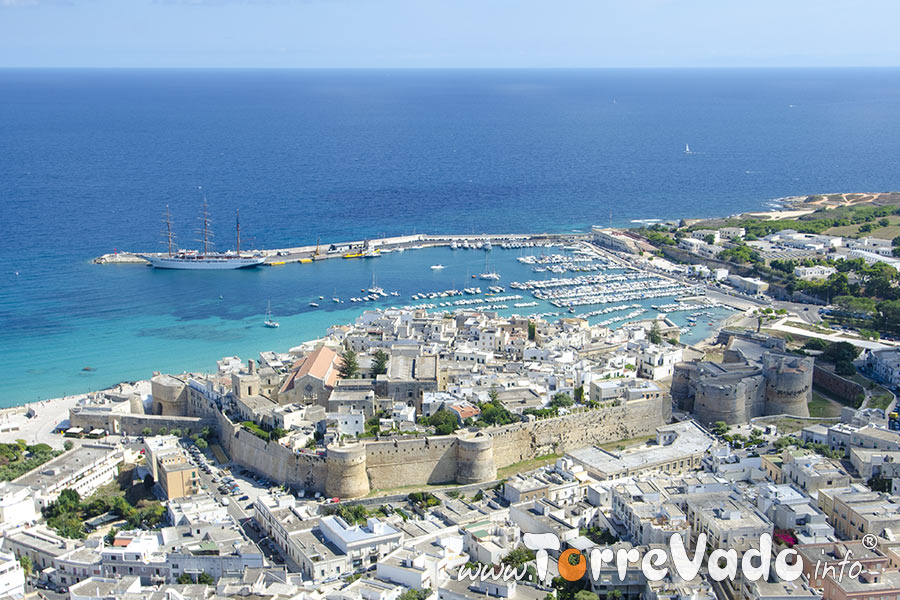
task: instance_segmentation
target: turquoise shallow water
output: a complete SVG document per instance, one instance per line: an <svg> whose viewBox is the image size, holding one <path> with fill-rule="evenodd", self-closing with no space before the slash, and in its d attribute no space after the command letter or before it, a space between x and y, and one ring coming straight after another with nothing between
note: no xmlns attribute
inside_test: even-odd
<svg viewBox="0 0 900 600"><path fill-rule="evenodd" d="M351 322L365 309L435 301L412 301L411 294L479 286L485 294L490 283L470 277L484 269L485 251L431 248L384 255L376 259L330 260L230 272L208 273L156 270L141 266L121 265L91 266L113 278L123 277L174 291L168 299L173 310L167 314L131 314L123 310L109 310L107 315L81 317L56 334L19 340L18 351L7 357L7 369L28 374L5 385L4 400L9 404L97 389L122 381L148 378L153 371L215 370L215 361L224 356L254 357L262 350L284 351L306 340L322 336L330 325ZM499 314L527 314L560 310L543 301L536 307L514 309L513 302L534 301L528 292L508 288L509 281L554 277L551 273L535 273L515 259L525 253L540 253L540 250L494 250L489 254L492 267L501 274L506 295L521 294L524 298L505 302L510 308ZM370 286L374 276L378 286L402 294L376 302L352 303L348 300ZM282 325L276 329L262 327L266 303L271 296L273 317ZM204 296L190 298L190 311L180 311L182 289L194 294L202 288ZM705 321L684 337L687 342L703 337L710 329ZM628 313L631 308L590 319L594 322ZM662 298L638 302L646 307L670 301ZM684 326L684 313L674 313L673 320ZM430 270L432 264L444 264L444 270ZM346 300L344 304L334 304L332 296ZM483 294L449 299L480 297L493 301ZM657 314L653 310L637 318L645 318ZM197 278L208 279L199 289ZM723 316L731 313L720 309L715 314ZM310 301L320 305L317 309L309 306ZM57 350L47 354L47 345ZM597 307L581 307L580 312Z"/></svg>
<svg viewBox="0 0 900 600"><path fill-rule="evenodd" d="M323 333L328 324L352 320L354 312L325 305L335 289L343 296L368 284L375 268L381 285L405 294L430 286L444 288L481 269L483 257L430 255L425 251L361 262L343 261L226 273L171 273L136 267L91 266L89 259L115 249L160 250L161 213L169 203L180 245L193 247L201 185L207 194L219 249L231 247L234 210L240 209L245 245L272 248L418 232L476 233L581 230L595 223L629 226L634 219L719 215L766 208L766 200L797 194L900 189L900 84L899 70L785 70L438 71L166 71L0 70L0 365L0 406L94 389L162 370L209 368L222 355L252 356L265 348L286 348ZM268 298L283 326L275 332L259 326ZM497 265L508 281L516 264L495 250ZM319 295L327 297L322 311L310 311L308 302ZM440 275L427 270L435 261L449 265ZM695 154L682 153L687 142Z"/></svg>

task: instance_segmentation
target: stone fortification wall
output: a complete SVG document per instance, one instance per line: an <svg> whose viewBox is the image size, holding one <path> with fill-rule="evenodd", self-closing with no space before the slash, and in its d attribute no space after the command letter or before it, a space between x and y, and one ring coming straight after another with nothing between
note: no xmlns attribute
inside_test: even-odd
<svg viewBox="0 0 900 600"><path fill-rule="evenodd" d="M458 462L457 451L457 435L405 440L393 440L366 443L366 467L373 488L385 489L418 483L424 484L449 483L456 480Z"/></svg>
<svg viewBox="0 0 900 600"><path fill-rule="evenodd" d="M769 415L789 414L799 416L809 416L808 404L812 397L812 392L814 361L813 357L806 357L766 353L763 358L763 370L766 380L765 403L764 414Z"/></svg>
<svg viewBox="0 0 900 600"><path fill-rule="evenodd" d="M327 493L327 473L325 457L312 452L295 453L290 449L276 442L267 442L236 424L231 423L225 415L220 413L218 420L218 429L220 443L233 462L259 473L273 481L290 484L314 492Z"/></svg>
<svg viewBox="0 0 900 600"><path fill-rule="evenodd" d="M813 381L814 385L823 389L833 395L843 400L848 404L852 406L858 406L865 395L865 390L862 385L851 380L849 380L823 368L817 366L814 368Z"/></svg>
<svg viewBox="0 0 900 600"><path fill-rule="evenodd" d="M700 423L708 425L721 421L731 424L743 424L753 418L765 415L788 414L799 416L809 416L808 408L813 380L813 358L787 354L774 351L765 351L762 356L762 365L749 364L745 367L723 366L712 367L704 363L681 363L675 366L671 388L671 393L681 409L691 411Z"/></svg>
<svg viewBox="0 0 900 600"><path fill-rule="evenodd" d="M95 428L104 429L113 434L141 435L144 429L149 428L154 435L164 426L167 430L179 429L183 432L199 432L204 426L212 426L216 424L214 420L205 418L136 414L125 414L86 410L80 411L73 409L70 413L70 425L80 427L86 430Z"/></svg>
<svg viewBox="0 0 900 600"><path fill-rule="evenodd" d="M492 430L494 463L500 468L539 456L564 452L589 445L611 442L653 433L657 427L666 423L671 418L671 400L665 396L659 399L636 400L616 406L609 406L559 417L509 425Z"/></svg>
<svg viewBox="0 0 900 600"><path fill-rule="evenodd" d="M370 441L328 446L324 456L309 452L294 452L276 442L268 443L220 415L219 433L222 444L234 462L258 471L274 481L282 482L341 498L352 498L366 495L373 489L390 489L410 485L453 483L469 484L495 480L497 469L546 454L559 453L580 447L650 434L671 417L671 403L668 397L638 400L558 417L505 426L478 433L399 440Z"/></svg>

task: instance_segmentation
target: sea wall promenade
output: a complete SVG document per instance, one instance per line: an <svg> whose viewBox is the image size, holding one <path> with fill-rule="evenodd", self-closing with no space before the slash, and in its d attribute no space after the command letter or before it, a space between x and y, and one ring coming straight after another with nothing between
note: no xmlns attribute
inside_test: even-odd
<svg viewBox="0 0 900 600"><path fill-rule="evenodd" d="M339 258L346 254L365 249L378 251L386 253L431 247L451 246L454 242L459 245L469 242L474 248L475 244L489 242L493 245L518 247L519 244L542 244L574 241L588 238L590 233L579 233L481 234L475 235L435 234L419 234L333 243L329 242L296 247L256 250L266 256L265 265L274 266L290 263ZM145 264L148 263L135 252L116 252L103 255L92 260L96 264Z"/></svg>

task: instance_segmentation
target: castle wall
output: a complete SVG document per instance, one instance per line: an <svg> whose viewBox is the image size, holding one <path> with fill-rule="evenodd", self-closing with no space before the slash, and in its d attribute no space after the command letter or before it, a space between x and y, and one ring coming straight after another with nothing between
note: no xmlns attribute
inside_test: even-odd
<svg viewBox="0 0 900 600"><path fill-rule="evenodd" d="M141 435L144 429L149 428L154 435L164 426L167 430L179 429L183 432L198 432L205 426L215 425L215 420L193 417L167 416L136 414L126 414L98 411L82 411L70 410L70 424L87 430L96 428L105 429L112 434Z"/></svg>
<svg viewBox="0 0 900 600"><path fill-rule="evenodd" d="M295 453L290 449L276 442L267 442L229 421L221 412L218 416L219 441L233 462L257 472L274 481L298 486L308 491L326 493L327 472L325 457L311 452Z"/></svg>
<svg viewBox="0 0 900 600"><path fill-rule="evenodd" d="M352 498L367 495L371 489L390 489L408 485L455 483L468 484L491 481L496 478L497 469L546 454L561 453L575 448L651 434L671 417L671 403L668 397L632 401L563 416L504 426L474 435L467 434L400 440L354 442L344 446L331 445L322 456L309 452L296 453L276 442L268 443L229 421L224 415L219 415L220 441L233 461L261 473L270 479L341 498Z"/></svg>
<svg viewBox="0 0 900 600"><path fill-rule="evenodd" d="M819 386L831 394L843 400L848 404L852 406L858 406L865 395L865 390L860 384L837 375L830 371L817 366L814 368L813 381L814 385Z"/></svg>
<svg viewBox="0 0 900 600"><path fill-rule="evenodd" d="M681 409L691 411L700 423L707 425L720 421L730 424L742 424L757 416L781 414L808 416L808 403L811 398L814 362L812 358L767 351L762 356L762 369L751 365L737 371L719 372L711 368L705 372L695 363L683 363L675 366L671 390L673 396Z"/></svg>
<svg viewBox="0 0 900 600"><path fill-rule="evenodd" d="M693 407L696 419L703 425L708 425L721 421L731 424L746 423L751 416L748 412L749 401L760 383L754 375L737 379L721 380L717 378L704 377L697 382Z"/></svg>
<svg viewBox="0 0 900 600"><path fill-rule="evenodd" d="M810 357L806 357L772 354L767 353L763 356L764 370L766 381L765 404L765 415L789 414L799 416L809 416L808 404L811 399L813 379L814 359Z"/></svg>
<svg viewBox="0 0 900 600"><path fill-rule="evenodd" d="M424 484L452 483L456 481L457 469L457 436L452 435L406 440L392 440L366 443L367 470L373 489L386 489L419 483Z"/></svg>
<svg viewBox="0 0 900 600"><path fill-rule="evenodd" d="M558 417L504 426L491 431L491 436L494 440L493 449L494 462L499 469L522 461L549 454L562 453L580 447L626 439L653 433L657 427L666 423L671 416L671 400L665 396L660 399L638 400Z"/></svg>

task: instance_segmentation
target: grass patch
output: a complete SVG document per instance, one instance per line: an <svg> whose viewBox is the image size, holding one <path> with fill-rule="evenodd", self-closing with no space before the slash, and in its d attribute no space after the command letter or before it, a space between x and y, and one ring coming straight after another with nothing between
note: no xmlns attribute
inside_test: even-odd
<svg viewBox="0 0 900 600"><path fill-rule="evenodd" d="M602 444L597 444L597 447L608 451L612 451L620 449L626 449L632 447L641 445L656 438L655 434L650 435L645 435Z"/></svg>
<svg viewBox="0 0 900 600"><path fill-rule="evenodd" d="M884 239L892 239L900 234L900 216L893 215L886 217L891 224L886 227L879 226L877 220L868 223L873 226L872 231L865 233L860 233L859 228L864 224L851 225L829 228L824 232L829 235L837 235L847 237L874 237Z"/></svg>
<svg viewBox="0 0 900 600"><path fill-rule="evenodd" d="M703 360L708 361L719 363L724 362L724 351L720 350L712 350L705 352Z"/></svg>
<svg viewBox="0 0 900 600"><path fill-rule="evenodd" d="M812 400L808 403L809 413L811 417L839 417L841 412L842 404L829 398L815 390L812 391Z"/></svg>
<svg viewBox="0 0 900 600"><path fill-rule="evenodd" d="M793 327L803 329L813 332L825 334L833 334L838 333L833 330L803 321L789 320L784 324Z"/></svg>
<svg viewBox="0 0 900 600"><path fill-rule="evenodd" d="M458 487L462 484L448 483L442 484L427 484L402 486L393 488L379 489L373 489L364 497L369 498L376 497L399 494L406 492L431 491L438 491Z"/></svg>
<svg viewBox="0 0 900 600"><path fill-rule="evenodd" d="M503 479L515 474L522 472L530 471L555 462L559 458L563 456L562 454L548 454L509 465L498 470L497 475L498 479Z"/></svg>
<svg viewBox="0 0 900 600"><path fill-rule="evenodd" d="M805 427L816 424L833 425L836 419L821 418L803 420L787 417L777 419L764 421L760 421L756 426L763 426L767 424L775 425L780 433L785 434L794 433L799 431Z"/></svg>

